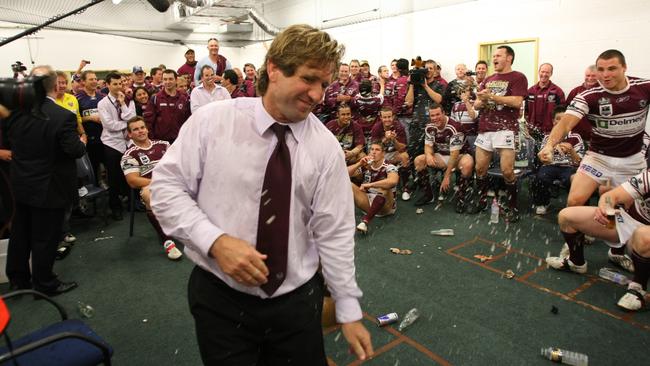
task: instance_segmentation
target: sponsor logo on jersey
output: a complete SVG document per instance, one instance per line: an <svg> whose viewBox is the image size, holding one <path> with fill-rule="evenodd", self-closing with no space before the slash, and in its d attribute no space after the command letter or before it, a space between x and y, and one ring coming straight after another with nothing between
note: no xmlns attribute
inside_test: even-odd
<svg viewBox="0 0 650 366"><path fill-rule="evenodd" d="M623 96L616 99L616 103L622 103L627 101L631 98L630 97L629 95L625 95L627 96Z"/></svg>
<svg viewBox="0 0 650 366"><path fill-rule="evenodd" d="M608 117L613 115L612 106L612 104L603 104L599 105L599 114L603 116Z"/></svg>
<svg viewBox="0 0 650 366"><path fill-rule="evenodd" d="M639 181L636 177L632 177L629 181L629 183L634 189L638 191L639 189Z"/></svg>

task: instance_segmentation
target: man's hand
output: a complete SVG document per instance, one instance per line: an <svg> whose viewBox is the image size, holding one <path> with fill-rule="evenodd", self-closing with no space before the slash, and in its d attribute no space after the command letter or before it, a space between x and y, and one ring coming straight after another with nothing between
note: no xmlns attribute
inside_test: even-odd
<svg viewBox="0 0 650 366"><path fill-rule="evenodd" d="M372 188L371 185L373 183L362 183L360 186L360 190L365 191L363 192L368 192L369 189Z"/></svg>
<svg viewBox="0 0 650 366"><path fill-rule="evenodd" d="M449 175L445 175L441 183L440 188L440 192L447 192L449 188L450 184L450 177Z"/></svg>
<svg viewBox="0 0 650 366"><path fill-rule="evenodd" d="M490 92L487 88L477 92L477 98L484 102L488 101L490 98L492 94Z"/></svg>
<svg viewBox="0 0 650 366"><path fill-rule="evenodd" d="M344 150L344 154L346 161L347 161L353 157L355 155L353 151L349 150Z"/></svg>
<svg viewBox="0 0 650 366"><path fill-rule="evenodd" d="M395 140L396 136L396 133L394 131L390 130L389 131L385 131L385 138L389 141Z"/></svg>
<svg viewBox="0 0 650 366"><path fill-rule="evenodd" d="M12 153L10 150L0 149L0 160L6 161L8 162L12 160Z"/></svg>
<svg viewBox="0 0 650 366"><path fill-rule="evenodd" d="M80 135L80 140L85 144L89 143L88 142L87 140L87 136L84 132L84 134Z"/></svg>
<svg viewBox="0 0 650 366"><path fill-rule="evenodd" d="M117 96L117 100L120 105L124 105L125 103L125 95L124 93L120 91Z"/></svg>
<svg viewBox="0 0 650 366"><path fill-rule="evenodd" d="M259 252L251 245L247 242L237 238L225 234L222 235L214 242L209 251L210 255L215 258L217 263L224 273L230 276L238 282L246 286L254 287L259 286L267 282L267 277L269 273L268 269L264 262L267 256Z"/></svg>
<svg viewBox="0 0 650 366"><path fill-rule="evenodd" d="M374 352L370 334L360 321L356 321L349 323L343 323L341 327L343 334L350 346L351 351L354 352L359 360L365 360L373 356Z"/></svg>
<svg viewBox="0 0 650 366"><path fill-rule="evenodd" d="M546 165L547 164L551 163L553 160L553 151L554 147L553 147L548 144L544 146L544 147L538 154L538 156L541 162Z"/></svg>

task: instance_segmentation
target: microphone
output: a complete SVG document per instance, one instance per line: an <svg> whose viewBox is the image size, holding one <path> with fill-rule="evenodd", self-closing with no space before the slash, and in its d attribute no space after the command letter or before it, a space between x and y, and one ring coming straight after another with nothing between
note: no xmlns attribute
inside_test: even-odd
<svg viewBox="0 0 650 366"><path fill-rule="evenodd" d="M147 0L150 4L153 7L158 11L163 13L167 11L170 6L170 1L168 0Z"/></svg>

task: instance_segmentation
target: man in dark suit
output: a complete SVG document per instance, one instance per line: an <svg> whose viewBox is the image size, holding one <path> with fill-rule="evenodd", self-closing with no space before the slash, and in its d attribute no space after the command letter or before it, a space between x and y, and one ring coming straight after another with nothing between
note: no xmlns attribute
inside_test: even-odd
<svg viewBox="0 0 650 366"><path fill-rule="evenodd" d="M40 113L16 110L4 121L7 130L12 153L11 170L11 185L15 195L16 209L8 250L6 272L13 289L31 288L33 280L33 288L48 295L55 295L72 290L78 285L74 282L61 282L53 272L57 246L60 239L65 208L70 205L76 191L76 170L75 159L85 155L85 146L76 132L76 118L74 114L55 103L56 73L48 66L38 66L33 69L31 75L44 77L36 85L37 94L46 95L42 100L36 100L40 105ZM30 274L29 261L30 252L32 256L32 270Z"/></svg>

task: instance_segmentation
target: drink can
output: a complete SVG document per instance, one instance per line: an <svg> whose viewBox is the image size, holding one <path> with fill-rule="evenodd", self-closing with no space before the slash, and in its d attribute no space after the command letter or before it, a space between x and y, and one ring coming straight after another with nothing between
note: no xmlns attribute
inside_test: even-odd
<svg viewBox="0 0 650 366"><path fill-rule="evenodd" d="M397 313L393 312L394 313L390 313L382 315L381 315L376 318L378 326L383 326L395 323L399 320L399 317Z"/></svg>

